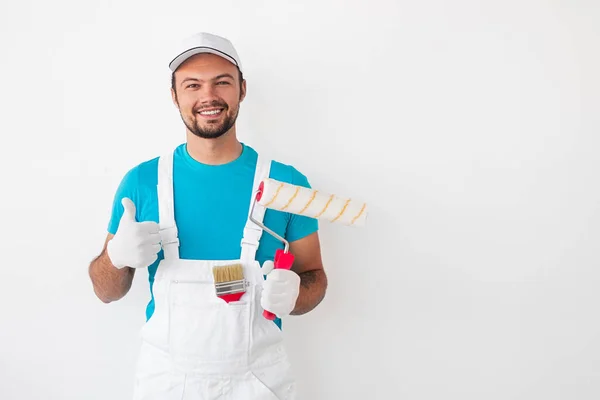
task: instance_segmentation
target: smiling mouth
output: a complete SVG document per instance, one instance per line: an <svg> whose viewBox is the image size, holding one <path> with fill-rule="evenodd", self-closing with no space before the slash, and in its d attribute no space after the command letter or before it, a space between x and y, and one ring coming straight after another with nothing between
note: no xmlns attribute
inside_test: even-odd
<svg viewBox="0 0 600 400"><path fill-rule="evenodd" d="M224 110L223 108L217 108L215 109L207 109L200 111L199 111L195 114L199 115L204 118L214 118L220 116Z"/></svg>

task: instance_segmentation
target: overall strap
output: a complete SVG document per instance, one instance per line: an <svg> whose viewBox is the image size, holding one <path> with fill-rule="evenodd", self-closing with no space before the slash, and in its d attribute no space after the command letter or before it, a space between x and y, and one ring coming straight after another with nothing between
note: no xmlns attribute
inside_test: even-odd
<svg viewBox="0 0 600 400"><path fill-rule="evenodd" d="M240 260L243 262L250 262L255 260L256 253L263 230L262 228L250 220L250 213L249 215L243 232L243 237L241 243L241 253ZM249 214L260 183L263 179L269 178L271 163L271 159L262 157L261 157L259 153L258 157L255 172L253 187L249 205ZM256 204L252 215L254 219L262 224L266 208L258 204Z"/></svg>
<svg viewBox="0 0 600 400"><path fill-rule="evenodd" d="M173 151L160 157L158 163L158 182L157 186L159 218L159 226L163 252L165 260L170 259L179 259L179 244L177 227L175 222L174 209L173 182Z"/></svg>

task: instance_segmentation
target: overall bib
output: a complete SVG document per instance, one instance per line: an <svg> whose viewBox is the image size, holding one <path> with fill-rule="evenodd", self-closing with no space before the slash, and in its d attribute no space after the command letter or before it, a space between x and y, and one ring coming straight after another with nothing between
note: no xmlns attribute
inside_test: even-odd
<svg viewBox="0 0 600 400"><path fill-rule="evenodd" d="M141 330L142 341L135 379L134 400L287 400L296 399L295 383L282 339L282 333L275 323L263 317L260 300L264 279L259 262L254 259L263 230L248 219L244 229L240 260L191 260L179 258L179 243L174 214L173 185L173 152L159 158L158 177L159 222L164 258L158 266L153 285L155 308L154 313ZM241 262L248 285L240 301L227 303L216 296L212 267ZM259 155L254 178L253 195L261 180L269 177L271 161L262 159ZM265 209L257 204L253 217L262 223ZM253 200L251 196L249 210Z"/></svg>

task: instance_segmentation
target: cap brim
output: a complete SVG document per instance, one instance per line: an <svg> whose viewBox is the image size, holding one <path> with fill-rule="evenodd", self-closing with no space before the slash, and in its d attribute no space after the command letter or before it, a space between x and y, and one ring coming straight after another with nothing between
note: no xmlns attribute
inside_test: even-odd
<svg viewBox="0 0 600 400"><path fill-rule="evenodd" d="M169 63L169 67L173 72L186 60L194 55L204 53L209 53L217 55L222 57L226 59L236 66L241 69L241 68L235 60L235 59L228 54L218 50L214 48L202 46L189 49L182 53L176 57Z"/></svg>

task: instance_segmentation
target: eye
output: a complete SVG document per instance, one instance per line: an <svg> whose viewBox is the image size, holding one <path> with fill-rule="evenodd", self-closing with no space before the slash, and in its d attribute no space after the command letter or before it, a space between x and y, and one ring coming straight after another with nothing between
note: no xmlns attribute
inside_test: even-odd
<svg viewBox="0 0 600 400"><path fill-rule="evenodd" d="M191 85L187 85L186 88L192 88L199 87L199 85L197 84L189 84Z"/></svg>
<svg viewBox="0 0 600 400"><path fill-rule="evenodd" d="M219 85L229 85L230 83L226 81L220 81L216 84Z"/></svg>

